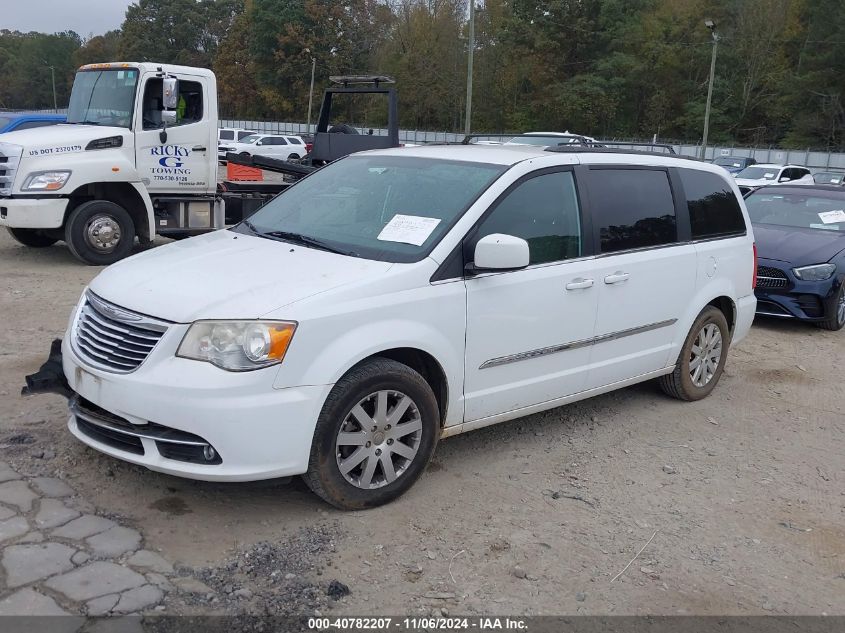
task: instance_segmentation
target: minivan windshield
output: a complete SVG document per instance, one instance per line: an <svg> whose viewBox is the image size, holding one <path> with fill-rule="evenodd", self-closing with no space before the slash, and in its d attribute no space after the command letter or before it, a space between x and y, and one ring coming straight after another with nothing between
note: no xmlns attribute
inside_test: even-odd
<svg viewBox="0 0 845 633"><path fill-rule="evenodd" d="M138 73L138 69L113 69L78 72L74 81L67 114L67 123L124 127L129 128L131 124Z"/></svg>
<svg viewBox="0 0 845 633"><path fill-rule="evenodd" d="M369 259L392 262L413 262L421 260L484 190L508 168L501 165L405 156L362 155L345 158L320 169L292 186L260 209L236 230Z"/></svg>
<svg viewBox="0 0 845 633"><path fill-rule="evenodd" d="M749 166L736 174L737 179L738 178L769 180L775 180L780 169L776 167L769 167Z"/></svg>
<svg viewBox="0 0 845 633"><path fill-rule="evenodd" d="M791 227L838 231L845 231L845 194L841 195L822 196L802 193L774 193L770 191L759 191L747 197L745 201L752 224L770 224Z"/></svg>

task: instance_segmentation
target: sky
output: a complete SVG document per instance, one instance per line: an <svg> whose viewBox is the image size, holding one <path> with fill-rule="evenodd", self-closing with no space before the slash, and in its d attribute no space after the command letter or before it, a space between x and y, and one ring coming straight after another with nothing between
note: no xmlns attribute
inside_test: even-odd
<svg viewBox="0 0 845 633"><path fill-rule="evenodd" d="M116 28L122 24L126 8L133 0L0 0L0 29L16 30L24 32L35 31L50 33L68 30L73 30L86 39L90 34L99 35Z"/></svg>

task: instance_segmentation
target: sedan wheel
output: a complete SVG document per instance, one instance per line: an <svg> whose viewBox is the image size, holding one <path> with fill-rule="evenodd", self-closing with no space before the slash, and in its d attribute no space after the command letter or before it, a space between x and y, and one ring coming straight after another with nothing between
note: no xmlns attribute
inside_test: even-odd
<svg viewBox="0 0 845 633"><path fill-rule="evenodd" d="M704 387L713 379L721 361L722 349L722 337L719 328L711 322L700 330L692 347L689 365L690 378L696 387Z"/></svg>

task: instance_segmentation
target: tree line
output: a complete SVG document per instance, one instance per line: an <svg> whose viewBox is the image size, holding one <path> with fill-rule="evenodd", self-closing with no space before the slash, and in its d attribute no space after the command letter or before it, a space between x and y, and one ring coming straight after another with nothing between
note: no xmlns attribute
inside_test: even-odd
<svg viewBox="0 0 845 633"><path fill-rule="evenodd" d="M704 18L715 20L719 40L711 117L710 142L845 150L845 8L840 0L476 0L472 129L477 132L572 131L598 137L698 140L701 136L712 48L711 32L704 26ZM396 77L402 124L409 129L463 130L468 46L468 0L139 0L128 7L121 29L88 38L71 31L47 35L0 30L0 108L40 108L52 106L51 65L55 73L58 104L66 105L75 69L83 63L113 60L168 62L213 68L217 75L221 115L230 118L305 121L313 59L315 67L315 111L330 75L376 72ZM379 125L384 113L363 107L349 113L355 125Z"/></svg>

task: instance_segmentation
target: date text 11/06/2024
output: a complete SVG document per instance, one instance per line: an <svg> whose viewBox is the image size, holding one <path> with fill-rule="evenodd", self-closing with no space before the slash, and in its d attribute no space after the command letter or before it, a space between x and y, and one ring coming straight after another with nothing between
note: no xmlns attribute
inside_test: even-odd
<svg viewBox="0 0 845 633"><path fill-rule="evenodd" d="M404 617L400 618L382 617L342 617L338 618L308 618L308 629L318 631L338 631L385 630L413 631L460 630L504 630L527 631L528 627L524 619L504 617Z"/></svg>

